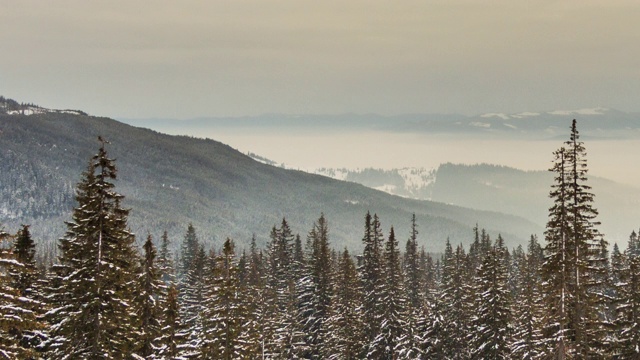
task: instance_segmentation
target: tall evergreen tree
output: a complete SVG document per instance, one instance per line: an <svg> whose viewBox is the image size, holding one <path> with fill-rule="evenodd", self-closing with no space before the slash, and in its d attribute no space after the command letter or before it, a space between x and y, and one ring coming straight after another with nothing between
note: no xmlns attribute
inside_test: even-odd
<svg viewBox="0 0 640 360"><path fill-rule="evenodd" d="M548 349L546 353L560 359L570 356L584 360L590 354L599 353L603 341L602 324L596 311L598 305L603 297L597 291L601 289L603 261L601 248L606 245L596 227L599 223L595 219L598 213L593 206L594 196L586 184L587 174L586 149L580 139L575 119L571 127L570 139L555 154L554 165L551 170L557 175L549 197L555 200L550 212L545 237L547 241L545 252L546 259L543 267L546 301L549 311L545 333Z"/></svg>
<svg viewBox="0 0 640 360"><path fill-rule="evenodd" d="M382 255L382 244L383 238L378 217L374 214L373 219L368 212L365 217L365 227L363 240L364 246L364 250L362 258L362 265L360 269L363 293L363 319L365 328L364 333L364 338L367 347L372 344L380 332L383 311L382 294L384 287L384 265ZM365 354L370 351L365 348Z"/></svg>
<svg viewBox="0 0 640 360"><path fill-rule="evenodd" d="M494 247L486 255L479 269L477 289L476 312L473 321L473 327L471 341L472 359L503 359L508 357L510 353L509 349L511 316L510 309L510 291L508 287L508 272L505 260L507 251L501 236L497 237Z"/></svg>
<svg viewBox="0 0 640 360"><path fill-rule="evenodd" d="M183 278L179 298L179 306L182 313L180 315L184 326L185 334L185 345L183 348L182 355L189 358L198 358L203 334L203 327L201 315L203 308L203 303L204 295L203 291L204 277L204 269L207 258L203 246L200 246L190 264L190 267Z"/></svg>
<svg viewBox="0 0 640 360"><path fill-rule="evenodd" d="M243 325L245 321L240 294L237 264L235 257L234 243L231 239L227 238L223 246L222 254L217 256L213 254L215 263L206 270L204 289L204 299L202 316L203 320L203 333L202 354L204 359L221 359L228 360L240 358L241 354L239 340Z"/></svg>
<svg viewBox="0 0 640 360"><path fill-rule="evenodd" d="M542 247L539 244L536 236L532 235L527 247L527 252L523 261L519 263L520 272L520 276L516 285L517 290L513 298L512 314L514 318L513 323L514 332L511 341L511 351L512 357L525 360L537 359L542 356L541 337L542 326L541 321L543 317L544 311L541 300L542 295L541 290L542 282L540 276L541 267L544 260Z"/></svg>
<svg viewBox="0 0 640 360"><path fill-rule="evenodd" d="M363 337L364 326L361 315L361 309L362 300L360 283L355 265L347 249L345 248L338 262L338 270L334 279L335 292L333 298L327 327L328 331L327 348L328 353L326 354L328 359L337 359L354 360L360 358L364 346Z"/></svg>
<svg viewBox="0 0 640 360"><path fill-rule="evenodd" d="M160 349L159 340L162 334L162 307L160 301L161 296L166 292L166 288L161 278L161 273L156 264L156 250L153 244L151 235L148 235L147 239L143 246L144 256L141 262L141 272L139 276L138 285L139 290L136 300L136 313L139 324L137 336L138 339L136 353L146 359L150 358L157 354L157 350Z"/></svg>
<svg viewBox="0 0 640 360"><path fill-rule="evenodd" d="M617 301L615 327L615 339L614 354L616 359L635 359L640 358L640 245L640 239L636 233L632 232L627 247L618 264L614 267L615 275L619 280L616 285Z"/></svg>
<svg viewBox="0 0 640 360"><path fill-rule="evenodd" d="M368 358L381 359L395 359L401 354L406 354L412 348L408 347L402 347L408 343L402 341L406 324L407 305L405 295L404 282L401 271L399 250L393 227L392 227L385 245L384 258L384 279L381 296L382 308L380 327L379 331L376 337L369 347Z"/></svg>
<svg viewBox="0 0 640 360"><path fill-rule="evenodd" d="M7 359L26 359L35 358L36 354L30 343L24 341L39 328L36 318L36 313L32 310L40 304L32 299L21 295L20 283L16 283L16 279L24 279L28 274L25 264L20 262L9 243L10 237L4 230L0 228L0 346L0 357Z"/></svg>
<svg viewBox="0 0 640 360"><path fill-rule="evenodd" d="M200 243L198 238L196 232L195 228L192 223L189 223L181 247L181 258L179 270L178 274L180 278L184 277L188 271L192 268L192 264L197 255L200 248Z"/></svg>
<svg viewBox="0 0 640 360"><path fill-rule="evenodd" d="M116 168L113 160L108 157L105 148L105 141L100 138L102 142L97 155L92 158L77 188L76 198L78 205L74 210L66 235L59 242L61 270L59 282L62 293L58 298L61 302L56 310L62 320L52 327L60 342L56 347L53 358L96 359L115 359L129 357L133 352L137 340L131 336L135 333L135 324L132 320L132 308L135 298L135 285L138 257L133 245L134 237L127 229L128 210L121 207L122 196L114 191L116 175Z"/></svg>

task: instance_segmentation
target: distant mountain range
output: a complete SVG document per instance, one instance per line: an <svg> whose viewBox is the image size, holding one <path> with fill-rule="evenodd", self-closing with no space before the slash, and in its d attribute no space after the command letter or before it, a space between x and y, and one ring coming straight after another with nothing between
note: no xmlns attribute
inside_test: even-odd
<svg viewBox="0 0 640 360"><path fill-rule="evenodd" d="M547 221L548 209L552 204L548 196L554 174L547 171L524 171L504 166L484 164L466 165L446 163L434 169L416 168L388 169L332 169L328 168L312 169L307 171L342 180L354 182L395 195L416 199L429 200L471 208L509 213L525 218L543 227ZM599 177L590 176L588 182L595 196L595 206L600 212L598 219L602 222L600 229L611 240L626 240L631 231L640 226L640 188L618 183Z"/></svg>
<svg viewBox="0 0 640 360"><path fill-rule="evenodd" d="M447 237L454 243L468 243L472 238L471 229L477 223L495 235L500 231L510 245L521 243L532 233L542 234L542 227L519 216L490 211L481 211L435 202L398 197L357 184L292 170L281 169L255 160L219 142L184 136L172 136L146 129L134 127L111 119L88 116L84 112L50 110L1 98L0 114L0 221L8 231L15 231L21 223L31 224L34 236L47 242L61 236L74 204L73 189L89 159L98 149L98 134L112 142L107 149L119 168L117 190L126 196L124 205L132 208L130 220L133 230L143 237L149 232L157 237L166 229L176 245L180 242L189 222L193 223L203 241L218 247L227 236L234 238L240 246L246 245L255 233L260 244L265 245L270 228L286 217L294 230L304 236L323 211L329 220L333 246L360 249L364 216L367 211L378 213L386 233L393 224L400 239L407 239L411 214L416 213L420 229L420 242L430 251L441 251Z"/></svg>
<svg viewBox="0 0 640 360"><path fill-rule="evenodd" d="M307 115L264 115L252 117L215 117L184 120L168 119L122 119L128 124L145 127L152 123L154 128L164 132L174 133L188 129L226 129L230 128L245 129L260 129L272 131L283 129L302 131L336 131L337 129L359 131L384 131L417 133L480 134L486 136L508 136L512 138L522 137L538 139L550 139L561 136L564 141L567 125L572 118L580 117L580 131L589 134L588 138L640 138L640 113L628 113L609 108L597 107L587 109L546 111L540 112L522 112L510 114L496 112L470 116L451 114L413 114L390 116L384 116L373 114Z"/></svg>

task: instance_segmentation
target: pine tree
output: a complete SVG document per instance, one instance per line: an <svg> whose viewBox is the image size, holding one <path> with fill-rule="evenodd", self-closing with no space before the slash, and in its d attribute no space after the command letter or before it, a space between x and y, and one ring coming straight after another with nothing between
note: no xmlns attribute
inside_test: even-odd
<svg viewBox="0 0 640 360"><path fill-rule="evenodd" d="M265 314L265 269L261 251L257 250L255 234L251 241L250 251L248 259L246 280L240 283L241 300L245 316L245 321L243 325L243 330L240 334L238 341L242 359L253 359L262 357L264 336L263 327L265 320L265 316L271 314Z"/></svg>
<svg viewBox="0 0 640 360"><path fill-rule="evenodd" d="M362 300L360 283L355 265L347 249L345 248L338 262L338 268L334 281L335 292L333 298L327 327L329 335L327 341L327 359L339 359L352 360L360 358L363 347L364 347L363 336L364 325L362 321L361 312Z"/></svg>
<svg viewBox="0 0 640 360"><path fill-rule="evenodd" d="M33 310L39 303L22 295L20 289L16 286L16 277L24 279L27 274L26 266L18 260L10 245L6 244L10 239L10 235L0 228L0 299L3 299L0 303L0 357L7 359L27 359L36 357L34 349L25 340L39 328L36 318L36 314Z"/></svg>
<svg viewBox="0 0 640 360"><path fill-rule="evenodd" d="M301 328L307 336L307 347L306 358L317 359L326 358L327 349L324 345L327 337L327 322L333 294L332 281L332 270L329 245L328 222L322 213L320 217L313 225L308 237L309 242L308 256L306 262L306 276L300 279L302 288L307 290L302 293L299 305Z"/></svg>
<svg viewBox="0 0 640 360"><path fill-rule="evenodd" d="M204 276L204 270L207 257L205 253L204 248L200 246L190 264L190 267L183 278L179 298L179 305L181 312L180 316L184 325L185 337L185 344L182 350L182 355L189 358L197 358L199 355L199 348L201 345L203 333L202 332L203 327L201 315L204 296L203 292Z"/></svg>
<svg viewBox="0 0 640 360"><path fill-rule="evenodd" d="M471 277L468 273L468 258L462 245L457 246L454 253L448 239L443 260L442 291L439 301L441 305L442 329L442 334L441 348L444 353L438 355L446 358L457 359L466 359L468 356L468 341L470 329L470 323L472 304L472 295L470 287L470 282Z"/></svg>
<svg viewBox="0 0 640 360"><path fill-rule="evenodd" d="M485 255L478 272L477 297L475 309L477 314L473 320L473 326L471 342L472 354L472 359L505 359L510 353L509 348L511 315L510 310L510 292L507 278L508 274L505 259L507 251L501 236L497 237L494 247Z"/></svg>
<svg viewBox="0 0 640 360"><path fill-rule="evenodd" d="M602 303L603 298L599 292L602 288L604 261L601 248L607 245L596 228L599 223L595 219L598 213L593 206L594 195L589 192L590 188L586 183L587 175L586 150L580 139L575 119L571 127L570 139L555 154L554 165L551 170L557 175L549 197L555 200L550 212L545 237L547 241L545 252L546 259L543 268L545 302L549 310L545 335L548 349L546 353L560 359L570 355L582 360L590 354L600 353L603 342L602 321L598 318L597 309Z"/></svg>
<svg viewBox="0 0 640 360"><path fill-rule="evenodd" d="M270 314L263 328L265 355L269 357L282 358L292 358L296 356L299 348L304 346L304 334L298 330L296 319L297 314L295 307L297 303L295 287L296 279L296 273L295 269L298 265L294 264L293 258L294 242L295 238L286 220L284 218L280 228L273 227L271 233L271 242L269 246L268 265L265 299L265 314Z"/></svg>
<svg viewBox="0 0 640 360"><path fill-rule="evenodd" d="M52 326L57 342L52 358L97 359L105 358L113 359L129 357L133 352L136 341L132 336L135 332L135 324L131 310L135 298L138 257L133 245L134 237L127 229L128 210L121 208L122 196L114 191L115 186L111 181L116 179L116 168L113 160L108 158L105 148L105 141L100 138L102 144L97 154L91 160L77 188L76 198L78 205L74 210L66 235L59 242L60 258L59 289L62 293L57 296L56 320L61 320Z"/></svg>
<svg viewBox="0 0 640 360"><path fill-rule="evenodd" d="M196 232L195 228L192 223L189 223L187 230L184 237L183 242L181 246L181 259L178 274L180 278L184 277L188 271L192 268L192 264L200 248L200 244Z"/></svg>
<svg viewBox="0 0 640 360"><path fill-rule="evenodd" d="M158 254L157 264L159 272L164 283L166 287L170 286L171 284L175 282L175 271L176 273L175 265L173 261L170 249L170 242L167 231L165 230L161 238L161 243L160 248Z"/></svg>
<svg viewBox="0 0 640 360"><path fill-rule="evenodd" d="M380 332L383 311L382 294L384 286L384 279L383 277L384 267L382 255L382 245L383 237L381 232L379 219L375 214L372 220L371 214L367 213L365 217L365 231L363 239L364 247L364 251L362 257L362 265L360 269L362 282L363 296L362 314L365 328L364 331L364 338L366 346L365 352L363 356L370 352L368 348L374 341Z"/></svg>
<svg viewBox="0 0 640 360"><path fill-rule="evenodd" d="M183 359L180 355L185 347L186 334L182 331L184 327L180 318L180 312L178 300L178 291L175 285L170 285L167 290L167 295L164 309L163 310L161 337L157 340L159 348L159 358L168 360Z"/></svg>
<svg viewBox="0 0 640 360"><path fill-rule="evenodd" d="M420 356L421 351L422 335L426 330L426 304L427 262L427 257L423 250L422 254L418 253L417 237L418 233L415 214L413 214L411 221L411 229L410 236L406 244L403 265L403 276L405 280L405 287L407 303L406 316L407 321L405 328L404 335L401 340L402 353L400 354L405 358L416 358Z"/></svg>
<svg viewBox="0 0 640 360"><path fill-rule="evenodd" d="M392 227L385 245L384 258L385 263L383 277L383 285L381 295L382 312L379 331L376 337L369 347L368 358L381 359L395 359L401 354L406 354L410 349L401 347L405 344L401 341L404 336L404 328L406 324L407 305L405 295L404 282L402 276L400 264L400 257L398 246L393 227Z"/></svg>
<svg viewBox="0 0 640 360"><path fill-rule="evenodd" d="M13 253L17 261L24 266L17 267L15 272L10 272L13 282L12 287L16 289L21 297L30 300L24 305L31 304L26 309L32 312L38 320L44 315L47 307L43 300L45 300L41 291L41 283L38 278L40 272L36 265L35 252L35 243L32 238L28 225L23 225L16 235L13 244ZM39 328L35 329L27 329L22 332L22 338L19 345L30 348L40 348L43 343L47 340L45 329Z"/></svg>
<svg viewBox="0 0 640 360"><path fill-rule="evenodd" d="M233 240L227 238L223 246L222 254L214 258L215 264L214 269L209 268L205 276L204 299L202 318L203 318L203 330L204 340L202 346L202 354L204 359L221 359L228 360L240 358L241 354L239 340L245 320L244 311L240 297L238 273Z"/></svg>
<svg viewBox="0 0 640 360"><path fill-rule="evenodd" d="M166 288L161 278L161 273L156 264L156 251L150 234L143 246L144 253L144 257L141 262L141 272L138 279L139 285L139 292L136 300L136 313L139 324L137 338L138 338L136 354L145 358L150 358L155 355L160 346L158 342L162 334L162 309L160 301L161 296L166 292Z"/></svg>
<svg viewBox="0 0 640 360"><path fill-rule="evenodd" d="M542 326L541 321L544 311L541 300L542 295L541 290L542 282L540 276L541 267L544 260L542 247L539 244L536 236L532 235L527 247L527 252L523 261L519 263L520 276L516 285L517 291L513 298L513 308L512 312L514 319L513 324L514 332L511 342L511 351L512 357L525 360L536 359L542 357L541 335Z"/></svg>
<svg viewBox="0 0 640 360"><path fill-rule="evenodd" d="M615 275L619 280L616 285L617 301L615 327L616 341L614 349L615 353L617 359L633 359L640 358L640 350L639 346L640 342L640 239L636 233L632 232L627 247L618 264L614 267Z"/></svg>

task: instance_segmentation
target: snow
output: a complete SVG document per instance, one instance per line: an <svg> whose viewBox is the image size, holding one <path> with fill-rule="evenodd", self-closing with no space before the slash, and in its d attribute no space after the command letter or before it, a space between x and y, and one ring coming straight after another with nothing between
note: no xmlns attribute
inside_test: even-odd
<svg viewBox="0 0 640 360"><path fill-rule="evenodd" d="M36 106L24 106L19 110L15 110L7 111L7 115L23 115L28 116L37 114L54 113L59 113L77 115L82 115L80 111L68 110L61 110L49 109Z"/></svg>
<svg viewBox="0 0 640 360"><path fill-rule="evenodd" d="M503 125L512 129L517 129L517 126L507 123L503 123Z"/></svg>
<svg viewBox="0 0 640 360"><path fill-rule="evenodd" d="M541 113L533 112L523 112L519 113L512 115L512 118L518 118L533 117L541 115L539 114Z"/></svg>
<svg viewBox="0 0 640 360"><path fill-rule="evenodd" d="M394 194L397 188L395 185L388 184L384 184L384 185L376 187L373 188L376 190L377 190L392 194L393 192Z"/></svg>
<svg viewBox="0 0 640 360"><path fill-rule="evenodd" d="M596 107L594 108L588 108L573 110L557 110L549 112L547 114L556 115L562 115L566 116L573 115L602 115L610 109L603 107Z"/></svg>
<svg viewBox="0 0 640 360"><path fill-rule="evenodd" d="M502 113L485 113L487 114L480 115L480 117L485 118L497 117L500 118L504 120L506 120L510 119L510 116L506 114Z"/></svg>
<svg viewBox="0 0 640 360"><path fill-rule="evenodd" d="M491 124L482 122L477 122L477 121L475 122L471 122L468 124L476 127L489 128L490 128Z"/></svg>

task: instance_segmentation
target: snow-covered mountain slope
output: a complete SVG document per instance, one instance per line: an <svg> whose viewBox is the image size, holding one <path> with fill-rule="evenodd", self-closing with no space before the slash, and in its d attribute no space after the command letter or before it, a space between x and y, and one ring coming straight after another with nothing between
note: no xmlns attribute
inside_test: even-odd
<svg viewBox="0 0 640 360"><path fill-rule="evenodd" d="M9 115L24 115L26 116L38 114L57 113L76 115L87 115L85 112L77 110L71 110L67 109L63 110L54 109L50 109L38 106L39 105L19 103L11 99L3 98L5 97L0 96L0 114Z"/></svg>

